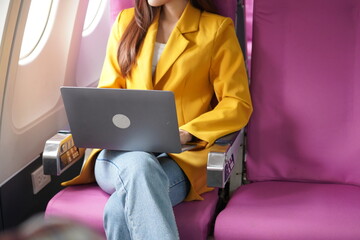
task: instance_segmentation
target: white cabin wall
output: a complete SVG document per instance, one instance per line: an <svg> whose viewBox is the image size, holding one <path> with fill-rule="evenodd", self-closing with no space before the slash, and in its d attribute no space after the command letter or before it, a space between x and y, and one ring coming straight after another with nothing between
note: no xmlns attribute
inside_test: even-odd
<svg viewBox="0 0 360 240"><path fill-rule="evenodd" d="M67 77L75 76L73 67L70 63L77 54L69 50L75 50L79 45L80 38L73 35L73 29L77 27L76 25L78 17L84 19L84 14L79 14L78 11L85 11L80 7L80 3L85 1L56 1L57 5L53 7L50 17L51 23L47 30L48 38L43 44L42 49L36 49L26 60L28 61L19 62L19 55L21 46L22 36L24 30L26 18L21 16L17 26L17 31L13 41L12 51L7 75L1 127L0 144L1 165L0 172L0 183L4 182L39 156L42 151L45 140L55 133L55 129L63 127L67 124L60 102L60 96L57 90ZM28 1L24 1L22 11L27 11L28 6L24 6Z"/></svg>
<svg viewBox="0 0 360 240"><path fill-rule="evenodd" d="M77 175L81 167L81 161L76 163L60 176L51 176L51 182L36 194L33 194L31 174L42 165L41 155L46 140L53 136L57 131L68 127L67 120L59 90L61 85L88 86L96 86L102 67L105 55L106 45L111 26L109 8L109 0L50 0L52 5L45 30L35 49L25 58L19 60L25 26L28 22L28 12L32 1L40 1L40 5L43 0L0 0L0 13L5 15L0 17L0 24L4 24L0 53L0 231L15 227L34 214L43 211L51 197L61 189L60 183ZM96 11L95 17L87 31L82 31L89 1L94 5L101 2L101 6Z"/></svg>
<svg viewBox="0 0 360 240"><path fill-rule="evenodd" d="M97 86L97 85L102 68L106 52L106 46L112 23L110 19L110 7L109 0L102 0L100 8L93 22L89 28L83 31L81 44L79 52L78 62L76 72L76 83L73 83L77 86Z"/></svg>
<svg viewBox="0 0 360 240"><path fill-rule="evenodd" d="M23 6L16 29L16 33L12 43L12 51L6 78L5 94L1 120L0 143L0 186L39 156L43 150L45 141L53 135L60 129L67 128L67 121L60 94L59 88L63 85L96 85L101 69L105 54L106 44L110 28L108 1L106 0L96 22L91 32L84 36L82 31L88 0L54 0L48 28L44 34L44 42L28 57L19 61L22 36L24 30L27 12L30 4L30 0L20 1Z"/></svg>

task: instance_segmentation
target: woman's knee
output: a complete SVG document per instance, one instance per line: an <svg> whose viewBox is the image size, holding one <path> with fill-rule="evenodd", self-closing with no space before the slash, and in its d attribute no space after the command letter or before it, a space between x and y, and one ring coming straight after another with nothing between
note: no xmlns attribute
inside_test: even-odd
<svg viewBox="0 0 360 240"><path fill-rule="evenodd" d="M153 175L157 173L161 175L166 176L157 158L151 153L140 151L123 152L119 151L112 151L104 150L98 155L98 160L103 161L107 161L114 165L118 170L120 175L132 178L137 178L143 176L148 177L149 175Z"/></svg>
<svg viewBox="0 0 360 240"><path fill-rule="evenodd" d="M126 154L127 158L127 159L125 163L123 163L125 168L127 169L127 174L130 174L137 178L142 177L140 176L146 177L150 177L156 175L154 174L159 174L163 177L166 177L166 175L157 159L153 154L145 152L129 152Z"/></svg>
<svg viewBox="0 0 360 240"><path fill-rule="evenodd" d="M109 158L107 151L103 150L99 155L95 163L95 166L94 173L96 181L101 188L106 192L109 194L111 194L116 191L117 188L118 190L120 178L119 177L119 169L117 165Z"/></svg>
<svg viewBox="0 0 360 240"><path fill-rule="evenodd" d="M127 188L141 183L148 185L156 182L165 184L164 187L168 187L169 185L168 177L161 166L158 160L153 154L139 151L128 152L110 151L103 150L99 155L96 161L95 173L98 184L107 192L111 194L115 190L121 190L126 191Z"/></svg>
<svg viewBox="0 0 360 240"><path fill-rule="evenodd" d="M122 151L102 150L98 156L97 161L110 163L118 169L121 170L125 169L130 170L134 169L135 171L144 168L155 167L159 164L157 160L153 154L146 152L136 151L126 152ZM108 171L113 171L112 167L108 167Z"/></svg>

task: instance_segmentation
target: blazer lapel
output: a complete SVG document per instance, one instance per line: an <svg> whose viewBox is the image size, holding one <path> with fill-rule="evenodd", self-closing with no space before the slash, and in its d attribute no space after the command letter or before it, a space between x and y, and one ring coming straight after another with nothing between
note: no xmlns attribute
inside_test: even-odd
<svg viewBox="0 0 360 240"><path fill-rule="evenodd" d="M200 18L201 11L197 9L192 6L189 1L183 13L175 27L172 32L170 36L163 52L158 62L156 70L154 77L154 86L159 83L165 74L184 51L186 48L189 42L184 36L183 34L190 32L198 31L198 27ZM156 35L155 38L156 41Z"/></svg>
<svg viewBox="0 0 360 240"><path fill-rule="evenodd" d="M171 35L159 60L157 65L156 70L154 77L154 85L156 85L161 79L173 64L176 60L183 52L186 48L188 44L188 40L184 38L182 34L179 30L175 28L171 34Z"/></svg>

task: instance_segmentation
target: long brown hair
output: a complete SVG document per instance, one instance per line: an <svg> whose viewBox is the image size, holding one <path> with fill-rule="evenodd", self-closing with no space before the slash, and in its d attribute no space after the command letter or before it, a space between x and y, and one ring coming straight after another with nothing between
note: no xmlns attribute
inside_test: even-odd
<svg viewBox="0 0 360 240"><path fill-rule="evenodd" d="M135 15L129 24L124 32L119 44L118 53L118 61L121 73L125 77L130 75L131 69L136 63L136 58L141 44L146 34L149 27L153 21L156 14L160 9L160 7L153 7L148 4L147 0L135 0ZM202 11L206 11L214 13L216 12L215 7L212 0L190 0L191 4Z"/></svg>

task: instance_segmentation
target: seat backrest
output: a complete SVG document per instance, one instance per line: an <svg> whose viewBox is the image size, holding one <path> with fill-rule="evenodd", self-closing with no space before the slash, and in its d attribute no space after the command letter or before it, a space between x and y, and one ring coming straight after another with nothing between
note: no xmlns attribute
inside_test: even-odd
<svg viewBox="0 0 360 240"><path fill-rule="evenodd" d="M270 180L281 180L343 183L360 185L360 71L360 0L254 0L254 7L252 67L251 90L254 107L254 112L248 128L248 144L247 167L249 180L257 181Z"/></svg>
<svg viewBox="0 0 360 240"><path fill-rule="evenodd" d="M237 1L235 0L213 0L214 3L218 11L218 13L224 16L231 17L235 23L236 17ZM123 9L132 7L134 3L134 0L111 0L110 5L110 12L111 20L114 21L119 12Z"/></svg>
<svg viewBox="0 0 360 240"><path fill-rule="evenodd" d="M134 0L110 0L110 14L111 22L113 22L116 18L121 10L128 8L130 8L134 6Z"/></svg>
<svg viewBox="0 0 360 240"><path fill-rule="evenodd" d="M223 16L229 17L232 18L232 19L235 24L236 20L236 16L237 2L236 0L213 0L214 3L217 10L217 13Z"/></svg>
<svg viewBox="0 0 360 240"><path fill-rule="evenodd" d="M245 38L247 53L247 65L249 76L251 73L251 67L252 39L253 18L253 4L254 0L244 0L245 2L244 6L245 10Z"/></svg>

